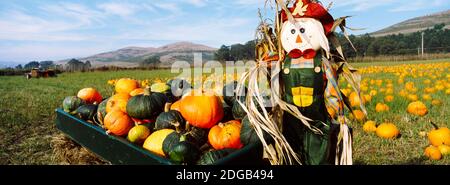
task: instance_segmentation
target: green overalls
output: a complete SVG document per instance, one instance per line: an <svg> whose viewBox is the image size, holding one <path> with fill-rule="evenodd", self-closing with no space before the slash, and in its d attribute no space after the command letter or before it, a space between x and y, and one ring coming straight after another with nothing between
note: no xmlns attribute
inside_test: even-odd
<svg viewBox="0 0 450 185"><path fill-rule="evenodd" d="M313 133L310 129L303 125L303 123L295 117L288 113L285 113L283 119L283 133L289 143L296 153L300 155L302 164L313 165L332 164L334 157L331 150L330 139L330 130L331 122L325 106L324 92L327 84L324 75L320 53L313 59L296 59L286 58L282 70L281 80L284 84L285 95L284 100L289 103L297 106L301 113L305 116L315 121L309 123L323 132L323 135Z"/></svg>

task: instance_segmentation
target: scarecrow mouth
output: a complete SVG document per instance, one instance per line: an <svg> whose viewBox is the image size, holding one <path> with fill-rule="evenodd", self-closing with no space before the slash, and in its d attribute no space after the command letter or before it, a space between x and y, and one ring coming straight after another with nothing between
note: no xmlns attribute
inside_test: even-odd
<svg viewBox="0 0 450 185"><path fill-rule="evenodd" d="M316 55L316 51L312 49L307 49L304 51L302 51L298 49L294 49L288 53L288 56L292 58L298 58L302 57L306 59L311 59L315 57Z"/></svg>

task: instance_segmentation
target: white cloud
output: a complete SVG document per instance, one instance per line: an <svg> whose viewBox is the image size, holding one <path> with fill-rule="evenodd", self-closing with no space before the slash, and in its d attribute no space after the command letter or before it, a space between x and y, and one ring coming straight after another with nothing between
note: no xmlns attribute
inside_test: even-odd
<svg viewBox="0 0 450 185"><path fill-rule="evenodd" d="M206 5L207 1L206 3L207 0L182 0L185 2L193 5L198 7L202 7Z"/></svg>
<svg viewBox="0 0 450 185"><path fill-rule="evenodd" d="M107 3L100 4L97 6L105 12L105 13L110 14L119 15L117 16L126 17L132 15L137 12L139 8L135 5L134 4L124 3L111 2Z"/></svg>
<svg viewBox="0 0 450 185"><path fill-rule="evenodd" d="M162 9L169 11L172 13L181 13L181 10L176 3L155 3L154 6L155 6Z"/></svg>

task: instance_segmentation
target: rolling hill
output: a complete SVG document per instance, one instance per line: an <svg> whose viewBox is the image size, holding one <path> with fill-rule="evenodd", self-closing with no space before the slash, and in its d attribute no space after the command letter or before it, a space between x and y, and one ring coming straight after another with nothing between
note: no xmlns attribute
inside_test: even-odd
<svg viewBox="0 0 450 185"><path fill-rule="evenodd" d="M136 67L141 62L147 58L154 56L160 57L161 64L160 62L159 67L168 67L176 61L186 61L192 64L193 60L193 53L199 52L203 54L203 60L213 60L214 52L218 49L202 45L189 42L178 42L160 47L128 47L124 48L114 51L102 53L87 57L83 58L77 58L78 60L85 61L90 61L93 66L103 66L114 65L122 67ZM57 63L64 64L70 60L64 60Z"/></svg>
<svg viewBox="0 0 450 185"><path fill-rule="evenodd" d="M403 33L401 34L406 34L415 32L431 28L437 24L445 24L445 28L450 29L450 10L445 11L429 15L413 18L394 25L388 27L384 29L371 33L369 34L372 36L376 37L389 35Z"/></svg>

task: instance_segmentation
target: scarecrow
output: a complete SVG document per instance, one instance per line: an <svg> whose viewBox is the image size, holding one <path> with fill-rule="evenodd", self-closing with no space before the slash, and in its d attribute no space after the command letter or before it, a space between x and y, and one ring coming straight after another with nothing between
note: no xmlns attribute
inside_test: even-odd
<svg viewBox="0 0 450 185"><path fill-rule="evenodd" d="M352 151L351 130L347 125L347 120L344 115L344 108L348 99L341 92L338 85L339 77L344 77L359 95L359 83L360 79L355 70L348 65L346 61L339 43L333 31L339 26L345 34L345 17L334 20L325 7L317 1L305 0L297 0L289 5L280 0L274 0L277 12L274 26L263 20L258 29L258 35L256 49L257 65L242 76L237 91L240 92L246 81L248 85L248 95L245 101L239 102L246 112L254 128L264 147L265 156L273 164L302 164L311 165L334 164L352 164ZM265 76L270 83L267 94L260 82ZM363 104L359 107L366 113ZM330 45L336 46L332 52ZM271 109L267 110L267 104L271 105ZM351 107L347 106L352 112Z"/></svg>

